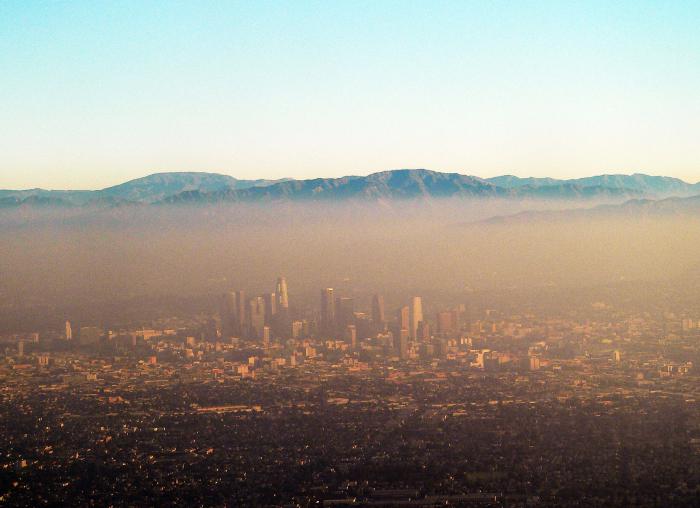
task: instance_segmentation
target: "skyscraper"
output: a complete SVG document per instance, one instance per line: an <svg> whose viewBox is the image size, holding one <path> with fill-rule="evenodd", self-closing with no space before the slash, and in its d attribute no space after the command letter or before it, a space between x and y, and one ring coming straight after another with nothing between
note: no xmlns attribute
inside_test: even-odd
<svg viewBox="0 0 700 508"><path fill-rule="evenodd" d="M357 349L357 331L355 325L350 324L346 326L345 333L345 339L350 345L353 350Z"/></svg>
<svg viewBox="0 0 700 508"><path fill-rule="evenodd" d="M410 310L408 306L402 306L397 312L397 329L399 333L402 330L409 330L410 326Z"/></svg>
<svg viewBox="0 0 700 508"><path fill-rule="evenodd" d="M254 297L249 302L250 330L250 335L254 338L261 339L264 337L265 317L265 302L263 297Z"/></svg>
<svg viewBox="0 0 700 508"><path fill-rule="evenodd" d="M321 328L324 334L332 334L335 327L335 304L333 294L333 288L326 288L321 291Z"/></svg>
<svg viewBox="0 0 700 508"><path fill-rule="evenodd" d="M267 293L263 296L265 303L265 316L267 324L271 324L275 315L277 315L278 305L278 294L274 293Z"/></svg>
<svg viewBox="0 0 700 508"><path fill-rule="evenodd" d="M398 352L401 359L404 360L408 359L409 355L408 340L408 330L402 329L399 333L397 344L398 344Z"/></svg>
<svg viewBox="0 0 700 508"><path fill-rule="evenodd" d="M241 335L245 335L247 330L248 320L247 318L248 310L246 307L247 302L246 299L245 291L241 290L235 292L237 309L235 315L238 327L238 331Z"/></svg>
<svg viewBox="0 0 700 508"><path fill-rule="evenodd" d="M65 323L65 339L68 340L72 340L72 329L70 321L67 320Z"/></svg>
<svg viewBox="0 0 700 508"><path fill-rule="evenodd" d="M239 329L237 315L237 296L235 292L227 292L222 295L220 303L220 311L221 329L223 337L234 337L239 333Z"/></svg>
<svg viewBox="0 0 700 508"><path fill-rule="evenodd" d="M277 280L276 291L278 307L278 310L284 312L289 306L287 284L285 277L279 277Z"/></svg>
<svg viewBox="0 0 700 508"><path fill-rule="evenodd" d="M385 326L385 313L384 298L382 295L374 294L372 301L372 320L374 328L379 331L383 330Z"/></svg>
<svg viewBox="0 0 700 508"><path fill-rule="evenodd" d="M355 324L354 313L354 299L350 297L337 297L336 302L335 317L338 335L342 336L347 326Z"/></svg>
<svg viewBox="0 0 700 508"><path fill-rule="evenodd" d="M411 340L416 340L418 335L418 326L421 321L423 321L422 304L421 297L415 296L411 299L410 314L410 326L409 331Z"/></svg>

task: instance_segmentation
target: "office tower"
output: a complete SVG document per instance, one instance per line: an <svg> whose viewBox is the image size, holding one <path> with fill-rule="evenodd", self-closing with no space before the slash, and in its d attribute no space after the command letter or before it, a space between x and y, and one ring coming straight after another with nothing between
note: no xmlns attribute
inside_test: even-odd
<svg viewBox="0 0 700 508"><path fill-rule="evenodd" d="M72 330L71 326L70 321L67 320L65 323L65 339L68 340L72 340Z"/></svg>
<svg viewBox="0 0 700 508"><path fill-rule="evenodd" d="M252 338L261 339L263 338L265 323L265 303L263 297L254 297L249 302L249 319L250 335Z"/></svg>
<svg viewBox="0 0 700 508"><path fill-rule="evenodd" d="M355 325L347 324L345 332L345 339L351 346L353 350L357 349L357 333Z"/></svg>
<svg viewBox="0 0 700 508"><path fill-rule="evenodd" d="M296 320L291 322L291 336L293 339L297 339L301 337L303 333L303 322L298 320Z"/></svg>
<svg viewBox="0 0 700 508"><path fill-rule="evenodd" d="M245 292L246 291L240 290L236 292L236 303L237 309L235 313L235 316L238 328L238 333L241 335L245 335L248 327L248 320L247 318L248 310L246 307L247 302Z"/></svg>
<svg viewBox="0 0 700 508"><path fill-rule="evenodd" d="M266 347L268 347L270 343L271 335L271 330L269 326L264 326L262 335L263 345Z"/></svg>
<svg viewBox="0 0 700 508"><path fill-rule="evenodd" d="M238 307L237 302L237 296L235 292L228 292L222 295L220 303L220 316L222 336L227 337L234 337L239 333L239 329L237 315L237 311Z"/></svg>
<svg viewBox="0 0 700 508"><path fill-rule="evenodd" d="M355 325L354 314L354 299L350 297L338 297L336 300L336 306L335 313L336 323L338 331L342 333L348 325Z"/></svg>
<svg viewBox="0 0 700 508"><path fill-rule="evenodd" d="M443 337L447 337L455 335L459 328L459 311L455 310L448 311L444 311L438 312L436 317L437 329L437 333Z"/></svg>
<svg viewBox="0 0 700 508"><path fill-rule="evenodd" d="M416 336L419 341L427 342L430 338L430 328L429 324L425 321L419 321Z"/></svg>
<svg viewBox="0 0 700 508"><path fill-rule="evenodd" d="M404 329L408 330L410 326L410 310L408 306L402 306L397 312L397 329L399 332Z"/></svg>
<svg viewBox="0 0 700 508"><path fill-rule="evenodd" d="M408 351L409 331L404 328L399 331L398 343L399 355L402 360L407 360L409 355Z"/></svg>
<svg viewBox="0 0 700 508"><path fill-rule="evenodd" d="M80 330L80 344L98 344L102 336L103 331L99 328L95 327L81 327Z"/></svg>
<svg viewBox="0 0 700 508"><path fill-rule="evenodd" d="M321 291L321 329L324 334L332 334L335 328L335 304L333 294L333 288L326 288Z"/></svg>
<svg viewBox="0 0 700 508"><path fill-rule="evenodd" d="M265 307L265 313L266 323L271 324L274 318L277 314L278 306L278 295L275 293L268 293L264 295Z"/></svg>
<svg viewBox="0 0 700 508"><path fill-rule="evenodd" d="M416 340L418 336L418 326L421 321L423 321L422 306L422 302L421 297L415 296L411 299L410 314L410 325L409 332L411 340Z"/></svg>
<svg viewBox="0 0 700 508"><path fill-rule="evenodd" d="M289 306L287 284L285 277L279 277L277 280L276 291L277 297L277 301L279 310L283 312L287 310Z"/></svg>
<svg viewBox="0 0 700 508"><path fill-rule="evenodd" d="M384 298L382 295L374 294L372 301L372 321L374 326L376 330L380 331L384 330L385 326L385 311Z"/></svg>
<svg viewBox="0 0 700 508"><path fill-rule="evenodd" d="M370 318L367 314L360 312L354 312L354 321L353 323L356 327L358 337L363 338L370 337L375 335L375 329L373 324Z"/></svg>
<svg viewBox="0 0 700 508"><path fill-rule="evenodd" d="M24 342L23 340L19 340L18 343L18 355L19 357L23 357L24 355Z"/></svg>

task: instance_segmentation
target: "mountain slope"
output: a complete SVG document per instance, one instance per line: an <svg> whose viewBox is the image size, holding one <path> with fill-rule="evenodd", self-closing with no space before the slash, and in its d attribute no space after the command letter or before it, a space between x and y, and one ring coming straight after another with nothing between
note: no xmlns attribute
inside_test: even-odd
<svg viewBox="0 0 700 508"><path fill-rule="evenodd" d="M77 190L46 190L42 189L12 190L0 190L0 199L4 200L5 206L13 203L19 204L28 198L37 197L45 198L44 203L51 199L60 200L66 204L99 206L103 205L114 206L127 203L152 203L160 201L168 197L189 191L213 192L229 189L245 189L256 186L264 186L284 180L240 180L230 176L213 173L195 172L171 172L153 174L100 190L91 191Z"/></svg>
<svg viewBox="0 0 700 508"><path fill-rule="evenodd" d="M647 199L633 199L620 204L605 204L589 208L537 211L526 211L511 215L493 217L479 222L493 224L501 224L543 221L560 221L622 218L626 217L633 218L689 217L700 219L700 195L682 198L674 197L659 200Z"/></svg>
<svg viewBox="0 0 700 508"><path fill-rule="evenodd" d="M168 197L189 191L214 192L230 189L246 189L252 187L269 185L278 181L260 180L240 180L231 176L213 173L193 172L171 172L167 173L158 173L126 182L97 192L100 197L108 197L131 201L150 202L160 201Z"/></svg>
<svg viewBox="0 0 700 508"><path fill-rule="evenodd" d="M583 187L604 187L610 189L624 189L636 191L648 196L664 197L675 196L688 196L700 194L700 184L690 184L679 179L670 177L648 175L636 173L631 175L617 174L609 174L565 180L549 178L522 178L511 175L505 175L486 179L496 185L511 189L518 189L524 187L536 188L541 187L548 187L568 184Z"/></svg>
<svg viewBox="0 0 700 508"><path fill-rule="evenodd" d="M604 175L571 180L560 180L549 178L520 178L508 175L486 179L455 173L445 173L423 169L401 169L374 173L367 176L347 176L339 178L320 178L305 180L240 180L227 175L200 172L158 173L100 190L94 191L0 190L0 198L4 207L18 206L30 197L26 204L63 205L102 207L113 207L127 204L178 203L200 204L223 202L334 200L412 200L448 198L486 198L554 200L594 200L619 201L626 198L647 197L687 196L700 194L700 184L693 185L674 178L643 175Z"/></svg>
<svg viewBox="0 0 700 508"><path fill-rule="evenodd" d="M365 177L355 176L287 181L263 187L254 187L242 190L228 189L222 191L206 192L200 190L178 194L164 200L165 203L198 203L283 200L382 200L460 198L564 199L627 198L641 196L639 191L622 188L610 188L602 186L587 186L565 183L543 186L524 186L508 189L479 178L455 173L443 173L422 169L402 169L371 174Z"/></svg>

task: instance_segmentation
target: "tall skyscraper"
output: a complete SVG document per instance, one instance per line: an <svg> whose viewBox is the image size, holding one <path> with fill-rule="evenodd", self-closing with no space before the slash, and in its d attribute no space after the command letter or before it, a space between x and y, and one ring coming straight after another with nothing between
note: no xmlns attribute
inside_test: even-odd
<svg viewBox="0 0 700 508"><path fill-rule="evenodd" d="M339 332L339 336L342 336L347 326L355 324L354 313L354 299L350 297L338 297L336 300L336 304L335 315L337 330Z"/></svg>
<svg viewBox="0 0 700 508"><path fill-rule="evenodd" d="M408 359L409 355L408 340L409 340L408 333L408 329L402 329L399 333L397 344L398 344L398 352L401 359L404 360Z"/></svg>
<svg viewBox="0 0 700 508"><path fill-rule="evenodd" d="M65 323L65 339L68 340L72 340L72 329L70 321L67 320Z"/></svg>
<svg viewBox="0 0 700 508"><path fill-rule="evenodd" d="M385 326L385 311L384 298L382 295L374 294L372 301L372 320L374 328L379 331L383 330Z"/></svg>
<svg viewBox="0 0 700 508"><path fill-rule="evenodd" d="M415 296L411 299L410 314L410 326L409 330L411 339L416 340L418 336L418 327L420 322L423 321L422 304L421 297Z"/></svg>
<svg viewBox="0 0 700 508"><path fill-rule="evenodd" d="M267 324L272 324L273 318L277 315L278 305L278 295L275 293L267 293L263 296L265 303L265 316Z"/></svg>
<svg viewBox="0 0 700 508"><path fill-rule="evenodd" d="M238 331L241 335L245 335L248 327L248 309L246 308L247 302L245 292L246 291L240 290L235 292L237 309L235 315L237 321L238 327Z"/></svg>
<svg viewBox="0 0 700 508"><path fill-rule="evenodd" d="M335 327L335 303L333 293L333 288L326 288L321 291L321 328L324 334L333 334Z"/></svg>
<svg viewBox="0 0 700 508"><path fill-rule="evenodd" d="M442 311L438 312L436 318L437 328L437 332L440 336L445 337L453 336L457 333L459 325L459 310L450 310L448 311Z"/></svg>
<svg viewBox="0 0 700 508"><path fill-rule="evenodd" d="M223 337L235 337L239 332L239 327L237 315L238 313L237 296L235 292L227 292L222 295L220 303L220 311L221 329Z"/></svg>
<svg viewBox="0 0 700 508"><path fill-rule="evenodd" d="M265 302L263 297L254 297L249 302L250 332L250 334L253 338L260 339L264 338L265 316Z"/></svg>
<svg viewBox="0 0 700 508"><path fill-rule="evenodd" d="M287 284L285 277L279 277L277 280L276 291L278 307L278 310L284 312L289 306Z"/></svg>
<svg viewBox="0 0 700 508"><path fill-rule="evenodd" d="M409 330L410 326L410 308L407 306L402 306L397 312L397 329L399 333L402 330Z"/></svg>

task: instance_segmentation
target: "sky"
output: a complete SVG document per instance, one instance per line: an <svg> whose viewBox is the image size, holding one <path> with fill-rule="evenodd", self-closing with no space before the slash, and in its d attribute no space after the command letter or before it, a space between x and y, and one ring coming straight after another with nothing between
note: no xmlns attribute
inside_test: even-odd
<svg viewBox="0 0 700 508"><path fill-rule="evenodd" d="M503 174L566 178L605 173L644 173L674 176L693 182L700 180L700 1L382 1L127 1L61 1L3 0L0 6L0 188L101 188L159 171L211 171L243 178L330 177L400 168L426 168L488 177Z"/></svg>

